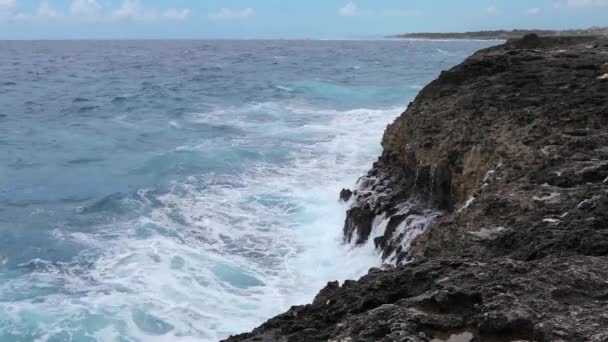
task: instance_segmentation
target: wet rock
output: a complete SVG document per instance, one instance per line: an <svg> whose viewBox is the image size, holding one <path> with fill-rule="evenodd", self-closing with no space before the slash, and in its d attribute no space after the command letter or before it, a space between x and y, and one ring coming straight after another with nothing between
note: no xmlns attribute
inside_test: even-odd
<svg viewBox="0 0 608 342"><path fill-rule="evenodd" d="M351 198L353 194L353 193L351 190L347 189L342 189L340 193L340 200L344 202L348 202Z"/></svg>
<svg viewBox="0 0 608 342"><path fill-rule="evenodd" d="M354 207L347 212L347 218L344 227L344 231L345 241L349 243L353 241L354 237L354 243L358 245L363 244L367 241L372 230L372 224L375 216L372 210L368 206L364 207Z"/></svg>
<svg viewBox="0 0 608 342"><path fill-rule="evenodd" d="M534 34L527 34L529 35L525 35L522 39L516 40L512 43L516 48L521 49L533 49L537 48L542 44L542 40L541 39L538 35Z"/></svg>
<svg viewBox="0 0 608 342"><path fill-rule="evenodd" d="M532 35L478 52L430 83L384 133L381 156L348 199L352 204L344 225L345 241L360 244L368 241L375 221L383 221L385 229L373 242L385 261L398 265L385 271L376 269L357 281L327 284L311 305L295 307L265 323L251 333L233 337L227 341L349 341L353 342L446 341L455 335L473 341L608 341L608 114L608 84L602 76L608 72L608 37L567 37L543 38ZM417 224L421 217L429 217L428 224Z"/></svg>
<svg viewBox="0 0 608 342"><path fill-rule="evenodd" d="M530 262L516 261L506 258L497 258L483 262L478 260L464 258L438 259L414 262L389 271L371 273L358 281L340 287L330 284L331 290L322 290L323 295L309 305L294 307L285 314L272 319L249 334L232 337L227 341L254 341L265 336L274 336L269 341L345 341L415 341L446 340L451 336L467 336L474 341L583 341L604 338L608 317L605 313L608 288L608 266L604 258L575 256L564 258L551 258ZM560 289L562 295L557 296L550 289ZM308 334L300 334L305 328Z"/></svg>

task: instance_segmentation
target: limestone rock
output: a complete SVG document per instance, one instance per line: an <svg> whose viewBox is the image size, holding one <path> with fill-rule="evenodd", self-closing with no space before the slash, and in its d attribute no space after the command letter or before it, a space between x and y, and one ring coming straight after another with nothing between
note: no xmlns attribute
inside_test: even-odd
<svg viewBox="0 0 608 342"><path fill-rule="evenodd" d="M478 52L425 87L407 110L386 129L382 143L384 151L367 176L360 180L344 225L345 240L358 244L368 243L374 222L385 220L384 233L373 241L382 256L399 266L371 272L357 281L327 284L311 305L293 307L250 333L230 338L226 341L340 341L349 342L446 341L451 337L474 341L608 341L608 83L605 78L608 62L608 38L544 38L530 36ZM420 217L429 217L427 224L415 224Z"/></svg>

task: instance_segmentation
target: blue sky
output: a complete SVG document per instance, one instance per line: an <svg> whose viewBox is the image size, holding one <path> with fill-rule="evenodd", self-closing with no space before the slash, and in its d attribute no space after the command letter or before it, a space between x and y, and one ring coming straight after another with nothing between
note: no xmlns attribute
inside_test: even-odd
<svg viewBox="0 0 608 342"><path fill-rule="evenodd" d="M346 1L334 0L179 0L168 1L154 0L0 0L0 39L67 39L94 38L121 39L152 38L372 38L395 33L429 31L457 31L510 28L578 28L608 25L608 0L361 0Z"/></svg>

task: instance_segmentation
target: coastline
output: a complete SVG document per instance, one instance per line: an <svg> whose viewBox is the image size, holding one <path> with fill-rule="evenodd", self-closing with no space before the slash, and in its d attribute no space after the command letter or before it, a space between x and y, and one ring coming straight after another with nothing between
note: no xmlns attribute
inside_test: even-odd
<svg viewBox="0 0 608 342"><path fill-rule="evenodd" d="M428 37L424 38L404 37L406 38L392 37L387 37L383 40L392 41L422 41L445 42L463 41L484 42L495 42L499 43L504 42L509 39L503 38L489 38L485 39L481 38L434 38Z"/></svg>
<svg viewBox="0 0 608 342"><path fill-rule="evenodd" d="M520 39L527 35L533 34L544 37L600 37L608 35L608 28L604 27L593 27L595 28L583 29L557 30L523 29L517 30L503 30L483 31L461 32L425 32L398 34L386 37L388 38L405 39L437 39L460 40L499 40Z"/></svg>
<svg viewBox="0 0 608 342"><path fill-rule="evenodd" d="M354 190L344 229L345 239L360 245L372 239L386 262L397 266L372 270L358 281L332 282L319 292L312 304L294 307L251 332L231 337L225 341L446 341L453 337L465 341L607 341L608 335L602 328L608 324L608 201L608 117L608 37L541 37L530 35L479 51L426 86L398 119L385 130L382 155ZM416 218L433 216L428 225L416 225Z"/></svg>

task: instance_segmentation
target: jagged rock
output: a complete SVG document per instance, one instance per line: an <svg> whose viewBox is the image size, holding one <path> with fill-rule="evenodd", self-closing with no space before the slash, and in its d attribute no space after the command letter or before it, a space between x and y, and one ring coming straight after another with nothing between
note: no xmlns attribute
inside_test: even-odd
<svg viewBox="0 0 608 342"><path fill-rule="evenodd" d="M558 341L584 341L602 337L608 324L608 265L603 257L577 257L551 258L530 262L517 261L506 258L498 258L484 262L472 259L439 259L414 262L389 271L372 273L347 286L331 283L318 295L313 304L291 308L288 312L269 321L251 333L232 338L227 341L287 341L300 342L340 340L377 342L446 340L449 335L467 332L480 341ZM303 329L315 328L302 335ZM261 336L274 336L266 340Z"/></svg>
<svg viewBox="0 0 608 342"><path fill-rule="evenodd" d="M372 224L375 215L368 205L363 207L354 207L347 211L347 218L344 227L344 231L345 241L349 243L353 240L353 235L356 235L355 244L361 245L366 242L372 230Z"/></svg>
<svg viewBox="0 0 608 342"><path fill-rule="evenodd" d="M608 83L603 79L608 63L608 38L542 38L530 36L492 48L481 50L428 85L402 115L384 131L382 155L359 184L344 226L345 241L367 242L375 219L389 220L382 235L374 241L383 256L399 264L407 254L409 262L384 271L375 270L357 281L327 284L311 305L294 307L248 334L232 337L227 341L348 341L352 342L447 341L451 336L470 341L608 341L608 135ZM424 216L432 218L429 225L408 225L408 220ZM403 227L425 232L415 235Z"/></svg>
<svg viewBox="0 0 608 342"><path fill-rule="evenodd" d="M348 202L352 196L353 194L353 192L349 189L342 189L340 193L340 200L344 202Z"/></svg>

